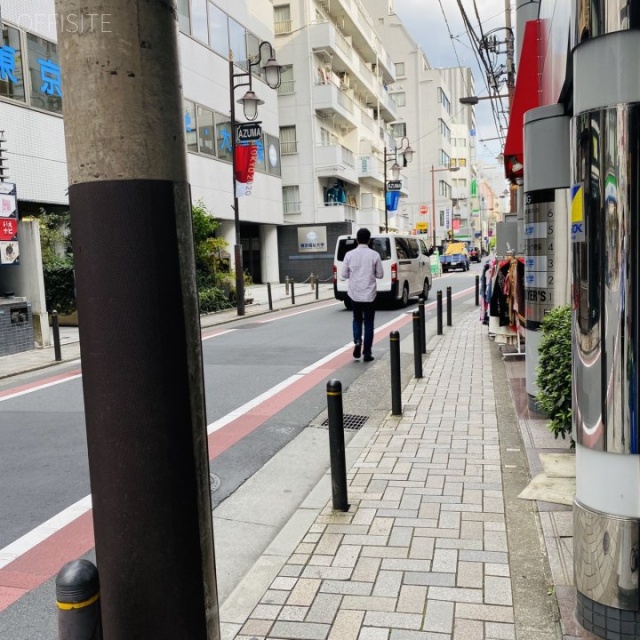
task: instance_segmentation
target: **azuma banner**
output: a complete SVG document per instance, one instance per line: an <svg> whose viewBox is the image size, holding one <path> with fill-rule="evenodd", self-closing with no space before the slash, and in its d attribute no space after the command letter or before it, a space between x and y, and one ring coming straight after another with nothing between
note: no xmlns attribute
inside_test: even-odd
<svg viewBox="0 0 640 640"><path fill-rule="evenodd" d="M257 157L257 146L251 142L246 144L238 144L235 149L236 157L236 197L250 196L252 189L252 185L254 177Z"/></svg>
<svg viewBox="0 0 640 640"><path fill-rule="evenodd" d="M386 210L392 212L397 210L400 196L400 191L387 191L386 196Z"/></svg>

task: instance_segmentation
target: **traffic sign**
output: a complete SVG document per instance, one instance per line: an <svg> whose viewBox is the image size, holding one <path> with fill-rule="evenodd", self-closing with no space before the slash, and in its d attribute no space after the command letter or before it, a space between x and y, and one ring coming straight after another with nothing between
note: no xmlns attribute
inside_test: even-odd
<svg viewBox="0 0 640 640"><path fill-rule="evenodd" d="M428 213L428 206L424 204L420 206L419 211L420 214L425 215Z"/></svg>
<svg viewBox="0 0 640 640"><path fill-rule="evenodd" d="M237 126L237 138L239 142L247 142L260 140L262 133L261 122L251 122L249 123L242 123Z"/></svg>
<svg viewBox="0 0 640 640"><path fill-rule="evenodd" d="M387 182L387 190L390 191L397 191L401 190L402 186L402 181L400 180L391 180Z"/></svg>

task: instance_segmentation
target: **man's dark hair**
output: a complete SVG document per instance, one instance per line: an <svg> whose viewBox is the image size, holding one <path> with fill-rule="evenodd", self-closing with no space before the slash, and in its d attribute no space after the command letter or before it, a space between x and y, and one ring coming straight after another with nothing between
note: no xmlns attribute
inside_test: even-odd
<svg viewBox="0 0 640 640"><path fill-rule="evenodd" d="M357 232L357 240L359 244L368 244L370 240L371 236L371 232L366 228L360 228Z"/></svg>

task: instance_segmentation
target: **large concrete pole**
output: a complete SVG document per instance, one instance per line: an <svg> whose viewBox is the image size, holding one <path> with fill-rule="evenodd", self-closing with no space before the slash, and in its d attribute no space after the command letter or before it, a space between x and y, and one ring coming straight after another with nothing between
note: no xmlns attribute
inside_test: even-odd
<svg viewBox="0 0 640 640"><path fill-rule="evenodd" d="M175 8L170 0L56 0L59 52L62 71L71 217L74 247L90 475L105 640L136 638L205 640L219 637L201 349L185 150Z"/></svg>

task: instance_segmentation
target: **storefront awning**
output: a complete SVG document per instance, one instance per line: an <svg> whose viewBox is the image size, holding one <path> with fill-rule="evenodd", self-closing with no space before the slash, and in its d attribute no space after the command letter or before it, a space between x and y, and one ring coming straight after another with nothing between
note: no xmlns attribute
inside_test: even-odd
<svg viewBox="0 0 640 640"><path fill-rule="evenodd" d="M517 71L516 82L510 110L509 125L503 154L506 178L514 184L522 184L524 166L523 129L525 112L539 106L540 78L540 73L538 65L539 57L539 44L541 28L541 21L533 20L526 23L519 65Z"/></svg>

